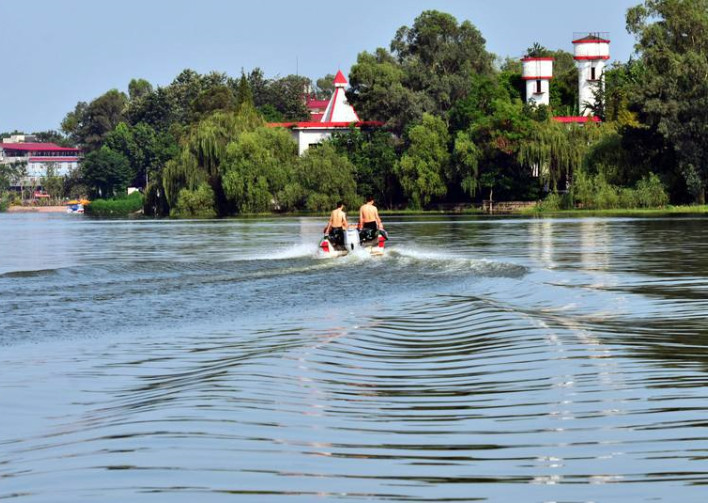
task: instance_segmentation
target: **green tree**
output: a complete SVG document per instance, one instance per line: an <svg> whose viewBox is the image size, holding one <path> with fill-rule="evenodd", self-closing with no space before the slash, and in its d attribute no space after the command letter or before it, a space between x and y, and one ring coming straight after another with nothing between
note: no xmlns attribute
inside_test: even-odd
<svg viewBox="0 0 708 503"><path fill-rule="evenodd" d="M0 163L0 192L6 191L10 186L19 184L21 179L26 176L27 170L27 161L14 161L7 163Z"/></svg>
<svg viewBox="0 0 708 503"><path fill-rule="evenodd" d="M60 132L52 130L47 131L36 132L32 134L34 134L38 142L49 143L53 143L60 146L65 147L72 147L70 140L60 133Z"/></svg>
<svg viewBox="0 0 708 503"><path fill-rule="evenodd" d="M153 89L152 85L145 79L132 79L129 84L128 88L129 92L129 97L131 101L139 99L152 93Z"/></svg>
<svg viewBox="0 0 708 503"><path fill-rule="evenodd" d="M380 48L373 54L366 52L360 53L357 58L357 63L352 67L350 75L350 84L351 88L347 93L347 98L355 108L362 119L385 122L388 128L399 136L408 124L420 120L424 111L434 108L433 101L422 92L415 93L404 84L405 73L403 69L393 56L384 49Z"/></svg>
<svg viewBox="0 0 708 503"><path fill-rule="evenodd" d="M705 147L708 142L708 79L704 78L708 73L708 0L647 0L627 11L627 27L629 32L635 35L637 42L635 47L646 70L636 85L631 101L641 123L664 138L675 152L679 170L683 177L687 189L697 202L705 203L705 193L708 180L708 152Z"/></svg>
<svg viewBox="0 0 708 503"><path fill-rule="evenodd" d="M554 76L550 83L550 104L555 115L565 116L578 114L578 72L573 54L563 50L550 51L550 57L554 58L554 66L553 70Z"/></svg>
<svg viewBox="0 0 708 503"><path fill-rule="evenodd" d="M195 189L191 190L186 188L181 189L178 195L176 204L171 212L171 216L182 218L215 218L217 214L215 207L215 195L213 189L205 182L198 185Z"/></svg>
<svg viewBox="0 0 708 503"><path fill-rule="evenodd" d="M267 105L273 106L270 100L268 86L269 82L265 77L263 70L259 68L255 68L248 74L247 79L249 86L249 88L252 94L254 105L259 109L264 106Z"/></svg>
<svg viewBox="0 0 708 503"><path fill-rule="evenodd" d="M167 131L171 126L177 122L180 112L176 106L167 88L158 87L155 91L130 101L126 110L125 116L131 125L135 125L140 123L144 123L159 131Z"/></svg>
<svg viewBox="0 0 708 503"><path fill-rule="evenodd" d="M534 58L538 58L551 57L551 51L537 42L534 42L533 45L526 50L525 57Z"/></svg>
<svg viewBox="0 0 708 503"><path fill-rule="evenodd" d="M183 139L182 150L175 158L167 162L162 174L162 183L169 206L174 209L181 189L196 190L202 182L207 182L212 189L216 202L216 210L219 216L230 213L233 209L229 205L222 186L223 164L228 144L236 140L242 133L254 130L264 125L262 118L253 108L243 106L239 113L227 112L216 112L197 124L193 125Z"/></svg>
<svg viewBox="0 0 708 503"><path fill-rule="evenodd" d="M348 132L335 135L331 140L332 144L341 154L346 155L355 167L355 179L358 192L361 196L373 195L381 206L390 207L401 199L401 189L393 169L398 157L396 149L397 145L391 133L384 129L377 128L369 129L352 128Z"/></svg>
<svg viewBox="0 0 708 503"><path fill-rule="evenodd" d="M97 98L87 105L79 101L74 111L69 113L62 122L62 130L69 135L73 143L82 147L89 152L99 149L103 144L105 138L119 123L123 121L127 103L127 98L124 93L114 89Z"/></svg>
<svg viewBox="0 0 708 503"><path fill-rule="evenodd" d="M123 154L113 151L108 146L104 146L88 154L85 158L81 166L82 176L83 180L92 188L93 194L103 198L111 197L116 195L125 191L129 183L134 177L134 172L131 168L129 160Z"/></svg>
<svg viewBox="0 0 708 503"><path fill-rule="evenodd" d="M507 96L501 94L489 102L489 112L479 116L467 131L478 152L478 167L477 172L478 186L489 189L489 199L492 199L492 191L497 190L497 197L501 199L511 196L525 199L533 196L529 192L533 192L532 171L518 162L519 146L533 124L533 116L540 111L534 107L528 107L517 98L512 100Z"/></svg>
<svg viewBox="0 0 708 503"><path fill-rule="evenodd" d="M69 112L62 121L60 127L62 132L68 136L73 142L74 145L79 144L78 140L80 135L80 131L84 120L84 116L88 107L88 103L81 101L76 104L76 105L73 111Z"/></svg>
<svg viewBox="0 0 708 503"><path fill-rule="evenodd" d="M168 132L157 131L148 124L142 123L132 126L122 122L106 137L105 144L111 149L124 155L129 161L132 169L136 174L130 185L141 187L145 187L150 180L159 175L166 162L178 153L178 148L175 138Z"/></svg>
<svg viewBox="0 0 708 503"><path fill-rule="evenodd" d="M64 197L64 177L56 175L57 169L55 163L49 163L46 170L46 174L43 178L41 183L44 190L54 199L60 199Z"/></svg>
<svg viewBox="0 0 708 503"><path fill-rule="evenodd" d="M323 78L317 79L316 84L315 94L317 99L324 100L329 100L334 92L334 83L335 75L331 74L326 74Z"/></svg>
<svg viewBox="0 0 708 503"><path fill-rule="evenodd" d="M242 106L246 106L253 107L255 106L252 92L247 78L243 72L239 81L238 87L235 94L236 98L236 109L239 110Z"/></svg>
<svg viewBox="0 0 708 503"><path fill-rule="evenodd" d="M225 194L238 213L253 213L281 209L282 205L281 200L285 187L293 181L293 167L297 159L297 146L287 129L260 127L252 131L244 132L228 145L223 164L223 185Z"/></svg>
<svg viewBox="0 0 708 503"><path fill-rule="evenodd" d="M407 133L408 148L394 168L398 175L401 184L410 201L410 205L415 208L420 208L428 204L432 197L444 196L447 191L444 172L449 161L448 145L449 137L446 125L441 118L425 113L421 123L411 128Z"/></svg>
<svg viewBox="0 0 708 503"><path fill-rule="evenodd" d="M533 122L525 137L521 140L518 157L522 165L538 171L540 180L548 185L554 191L565 188L573 182L573 175L582 168L593 145L597 145L603 137L614 134L616 129L611 125L607 125L587 123L583 125L568 125L549 120L542 122Z"/></svg>
<svg viewBox="0 0 708 503"><path fill-rule="evenodd" d="M301 157L296 162L294 172L294 181L287 185L282 192L283 203L290 208L303 208L313 211L323 211L330 210L335 207L337 201L342 200L352 207L361 201L356 192L356 183L354 177L354 167L347 157L340 154L328 141L318 146L311 148Z"/></svg>
<svg viewBox="0 0 708 503"><path fill-rule="evenodd" d="M288 75L288 76L270 81L268 85L267 100L266 104L270 104L289 121L300 121L309 119L309 112L306 107L303 97L306 89L310 87L310 80L305 77L294 75Z"/></svg>
<svg viewBox="0 0 708 503"><path fill-rule="evenodd" d="M237 110L237 100L231 89L225 85L218 85L204 90L199 95L190 105L190 109L189 122L197 122L215 111L232 112Z"/></svg>
<svg viewBox="0 0 708 503"><path fill-rule="evenodd" d="M417 17L411 28L404 26L399 28L391 44L391 51L404 70L405 76L404 83L410 90L424 92L433 101L433 108L426 111L442 115L457 101L467 95L468 83L472 76L476 74L489 75L493 73L493 64L494 56L485 49L486 42L477 28L467 20L459 24L454 16L430 9Z"/></svg>
<svg viewBox="0 0 708 503"><path fill-rule="evenodd" d="M458 131L454 141L453 153L447 177L449 182L458 183L462 190L471 196L474 196L479 186L479 159L481 155L481 151L475 144L469 131Z"/></svg>

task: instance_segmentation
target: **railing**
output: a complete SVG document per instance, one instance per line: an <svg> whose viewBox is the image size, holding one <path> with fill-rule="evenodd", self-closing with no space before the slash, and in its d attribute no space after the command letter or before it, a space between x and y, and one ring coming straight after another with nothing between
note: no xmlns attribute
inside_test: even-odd
<svg viewBox="0 0 708 503"><path fill-rule="evenodd" d="M605 40L609 40L610 32L588 31L583 32L573 32L573 40L584 39L582 38L590 37Z"/></svg>

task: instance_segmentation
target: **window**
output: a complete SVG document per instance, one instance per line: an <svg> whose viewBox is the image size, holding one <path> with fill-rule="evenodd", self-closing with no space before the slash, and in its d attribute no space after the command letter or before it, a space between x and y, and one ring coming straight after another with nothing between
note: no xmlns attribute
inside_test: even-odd
<svg viewBox="0 0 708 503"><path fill-rule="evenodd" d="M596 69L593 65L593 67L591 67L591 75L590 80L597 80L596 77Z"/></svg>
<svg viewBox="0 0 708 503"><path fill-rule="evenodd" d="M542 85L541 80L536 80L536 92L537 94L541 94L542 92Z"/></svg>

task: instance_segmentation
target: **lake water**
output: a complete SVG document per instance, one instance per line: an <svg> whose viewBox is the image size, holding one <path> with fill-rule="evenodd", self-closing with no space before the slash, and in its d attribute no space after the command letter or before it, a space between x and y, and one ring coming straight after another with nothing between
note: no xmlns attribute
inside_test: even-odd
<svg viewBox="0 0 708 503"><path fill-rule="evenodd" d="M385 258L351 257L323 261L314 256L324 219L282 218L212 221L94 220L76 215L0 214L0 498L22 502L399 501L591 502L706 502L708 493L708 218L489 218L454 216L384 218L391 236Z"/></svg>

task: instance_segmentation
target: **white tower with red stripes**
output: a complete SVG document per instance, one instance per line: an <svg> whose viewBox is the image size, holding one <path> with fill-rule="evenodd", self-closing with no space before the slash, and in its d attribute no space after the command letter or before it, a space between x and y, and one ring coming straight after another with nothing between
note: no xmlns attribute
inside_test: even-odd
<svg viewBox="0 0 708 503"><path fill-rule="evenodd" d="M588 33L581 37L577 37L573 40L576 65L579 73L579 110L581 115L592 115L589 106L595 104L595 93L598 87L604 87L604 70L607 62L610 58L609 46L610 42L606 34L598 33Z"/></svg>
<svg viewBox="0 0 708 503"><path fill-rule="evenodd" d="M526 101L530 104L534 103L540 105L549 105L550 101L550 81L553 76L553 64L554 58L550 57L526 57L522 59L522 77L526 82Z"/></svg>

